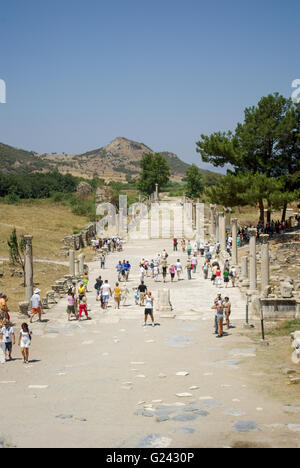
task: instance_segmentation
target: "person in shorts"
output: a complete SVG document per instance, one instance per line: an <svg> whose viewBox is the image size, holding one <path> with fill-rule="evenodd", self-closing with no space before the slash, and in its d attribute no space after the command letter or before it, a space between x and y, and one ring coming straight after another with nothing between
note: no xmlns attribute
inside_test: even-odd
<svg viewBox="0 0 300 468"><path fill-rule="evenodd" d="M70 289L68 295L68 302L67 309L68 321L71 321L71 315L74 315L76 319L76 311L75 304L76 306L76 301L73 291L72 293L72 289Z"/></svg>
<svg viewBox="0 0 300 468"><path fill-rule="evenodd" d="M101 288L101 294L103 302L103 309L107 309L108 305L109 299L112 295L112 291L107 279L105 281Z"/></svg>
<svg viewBox="0 0 300 468"><path fill-rule="evenodd" d="M142 281L139 287L138 286L138 290L140 298L140 306L144 306L147 290L147 286L145 285L143 281Z"/></svg>
<svg viewBox="0 0 300 468"><path fill-rule="evenodd" d="M145 311L145 320L143 325L146 326L147 324L148 316L150 315L152 322L152 327L156 326L155 325L153 313L153 308L154 300L151 292L148 292L146 296Z"/></svg>
<svg viewBox="0 0 300 468"><path fill-rule="evenodd" d="M174 280L176 271L176 266L173 264L172 264L169 269L169 270L171 277L171 281L173 284Z"/></svg>
<svg viewBox="0 0 300 468"><path fill-rule="evenodd" d="M40 294L40 290L38 289L37 288L34 292L34 294L31 299L32 309L32 314L30 319L30 323L32 323L33 318L37 313L39 317L39 322L41 322L42 308L42 304Z"/></svg>
<svg viewBox="0 0 300 468"><path fill-rule="evenodd" d="M12 328L7 320L6 320L3 325L4 325L2 329L0 331L0 335L2 338L2 346L3 352L5 355L5 360L7 360L7 353L8 355L8 359L11 360L12 358L11 353L12 355L12 346L15 345L15 336L13 326Z"/></svg>

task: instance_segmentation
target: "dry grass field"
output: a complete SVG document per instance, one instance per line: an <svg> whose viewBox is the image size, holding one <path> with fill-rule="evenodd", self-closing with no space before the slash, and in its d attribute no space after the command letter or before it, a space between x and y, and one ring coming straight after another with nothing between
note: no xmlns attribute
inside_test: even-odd
<svg viewBox="0 0 300 468"><path fill-rule="evenodd" d="M81 229L88 223L88 219L82 216L77 216L72 213L70 208L59 204L55 204L44 200L38 201L26 201L16 205L7 205L0 202L0 257L5 258L9 257L7 241L14 227L17 229L18 236L25 234L33 235L33 246L34 258L39 259L48 259L54 261L66 261L66 259L60 256L60 249L63 245L61 241L63 237ZM23 285L23 279L12 275L13 270L20 270L20 267L14 267L7 262L0 262L0 273L4 274L0 279L0 289L8 295L10 311L14 312L18 310L18 302L25 300L25 293ZM43 298L48 291L51 290L51 285L68 273L69 270L67 266L53 263L40 263L34 262L34 276L35 286L40 288Z"/></svg>
<svg viewBox="0 0 300 468"><path fill-rule="evenodd" d="M14 318L14 313L18 311L18 303L25 300L25 290L23 284L23 278L12 276L12 272L15 268L6 262L0 265L0 273L4 273L3 277L0 280L0 290L6 293L9 299L9 308L12 313L12 317ZM46 293L51 289L51 285L68 273L68 267L61 265L45 263L40 263L34 262L34 286L39 288L41 291L41 296L45 297Z"/></svg>
<svg viewBox="0 0 300 468"><path fill-rule="evenodd" d="M0 257L8 257L8 252L7 241L14 227L17 229L17 234L20 235L24 234L33 235L33 241L34 257L55 260L63 260L60 256L60 248L64 245L60 242L64 237L82 229L88 223L88 219L82 216L73 215L69 207L44 200L38 201L25 201L16 205L6 205L0 202Z"/></svg>

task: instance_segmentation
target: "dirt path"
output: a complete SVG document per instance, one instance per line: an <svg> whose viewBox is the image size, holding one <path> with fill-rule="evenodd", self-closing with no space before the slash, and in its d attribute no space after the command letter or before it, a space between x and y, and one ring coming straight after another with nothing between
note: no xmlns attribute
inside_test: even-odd
<svg viewBox="0 0 300 468"><path fill-rule="evenodd" d="M69 264L69 262L57 261L56 260L44 259L34 258L34 262L41 263L46 263L59 265L68 266ZM0 257L0 261L3 261L8 262L10 258Z"/></svg>
<svg viewBox="0 0 300 468"><path fill-rule="evenodd" d="M204 281L199 271L191 282L184 281L170 285L175 318L164 318L156 314L157 327L142 327L144 310L134 305L132 293L127 306L116 312L111 306L107 312L100 311L93 288L96 276L100 274L98 262L90 263L90 291L88 299L92 321L66 322L66 299L46 314L47 323L33 325L34 338L30 357L36 361L24 366L20 359L0 366L0 395L5 404L1 412L0 432L19 447L174 447L223 447L248 446L299 447L299 414L284 412L285 401L278 402L255 390L255 383L264 376L256 372L247 373L247 361L256 359L256 346L247 338L239 334L242 325L245 305L237 289L227 289L233 305L232 329L226 337L217 340L213 332L213 315L210 308L217 291L209 281ZM129 290L139 283L138 262L142 257L151 259L164 248L170 251L170 243L166 241L139 241L126 246L123 254L113 254L108 257L107 268L101 275L113 284L116 279L115 267L119 259L129 259L134 268L128 286ZM156 298L158 289L164 286L149 279L147 283ZM169 260L186 259L180 252ZM19 350L15 347L14 354L19 359Z"/></svg>

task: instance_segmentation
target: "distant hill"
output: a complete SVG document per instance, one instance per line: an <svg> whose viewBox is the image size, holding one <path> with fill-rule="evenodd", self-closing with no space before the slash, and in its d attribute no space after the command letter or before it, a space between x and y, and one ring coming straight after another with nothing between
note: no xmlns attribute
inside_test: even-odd
<svg viewBox="0 0 300 468"><path fill-rule="evenodd" d="M49 162L39 159L35 153L16 148L0 143L0 157L1 171L5 173L17 173L24 172L29 173L31 172L42 171L51 167L51 165Z"/></svg>
<svg viewBox="0 0 300 468"><path fill-rule="evenodd" d="M11 173L47 171L55 169L62 173L70 173L75 176L79 176L92 179L95 175L106 180L125 180L127 176L137 177L140 171L140 162L144 154L154 151L143 143L139 143L122 137L118 137L107 145L103 147L81 154L38 154L34 152L30 152L0 144L0 156L2 171ZM176 154L168 152L160 152L166 159L170 166L172 171L172 179L180 181L185 175L189 165L181 160Z"/></svg>

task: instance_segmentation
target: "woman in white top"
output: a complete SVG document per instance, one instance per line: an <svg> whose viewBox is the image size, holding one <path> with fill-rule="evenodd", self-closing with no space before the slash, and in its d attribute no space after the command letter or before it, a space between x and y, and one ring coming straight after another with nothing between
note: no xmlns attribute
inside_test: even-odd
<svg viewBox="0 0 300 468"><path fill-rule="evenodd" d="M24 363L28 364L29 360L29 349L31 345L31 341L32 333L27 324L28 323L23 323L20 332L18 345L21 347L21 351L24 359Z"/></svg>
<svg viewBox="0 0 300 468"><path fill-rule="evenodd" d="M146 298L145 313L145 317L144 326L146 326L148 317L149 314L150 316L152 321L152 325L153 327L155 326L153 312L153 306L154 300L151 292L148 292Z"/></svg>

